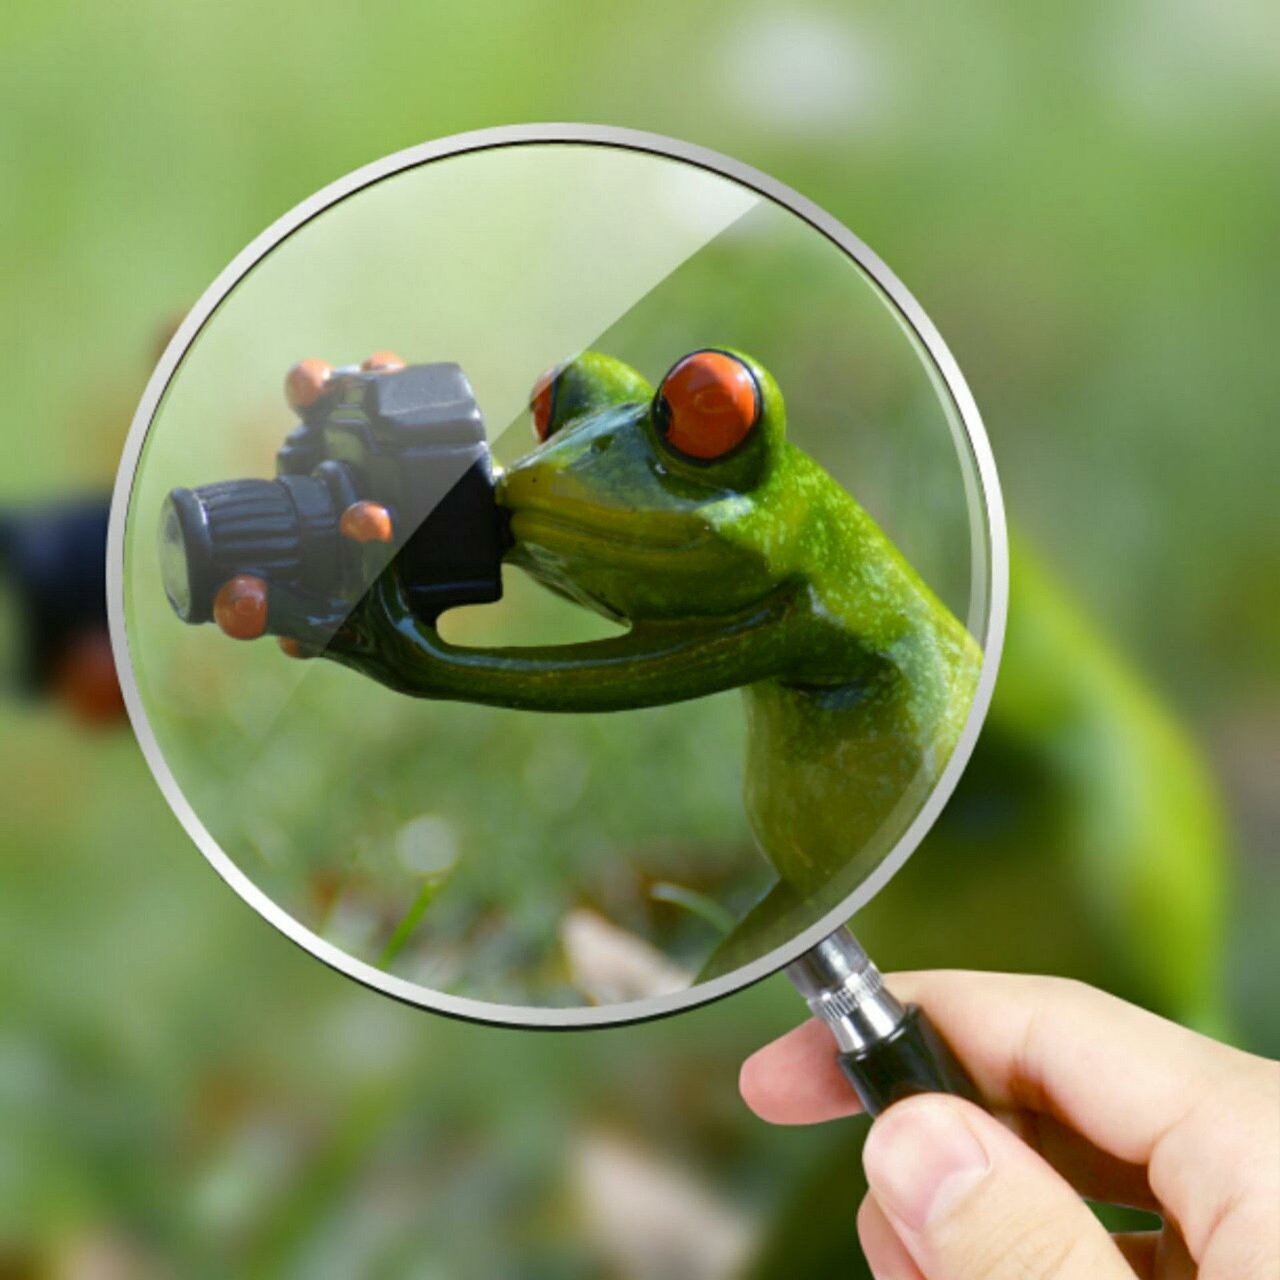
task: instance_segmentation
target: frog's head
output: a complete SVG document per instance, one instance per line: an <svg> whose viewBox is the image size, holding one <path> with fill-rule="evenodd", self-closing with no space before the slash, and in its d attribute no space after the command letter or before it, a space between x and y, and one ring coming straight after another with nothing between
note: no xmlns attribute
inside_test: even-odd
<svg viewBox="0 0 1280 1280"><path fill-rule="evenodd" d="M784 571L785 518L773 501L786 448L784 403L774 380L759 363L738 351L705 348L677 360L654 391L633 368L593 351L548 371L535 385L530 405L539 446L505 472L499 484L498 500L511 511L515 561L544 584L608 616L633 622L714 615L748 605L775 590Z"/></svg>

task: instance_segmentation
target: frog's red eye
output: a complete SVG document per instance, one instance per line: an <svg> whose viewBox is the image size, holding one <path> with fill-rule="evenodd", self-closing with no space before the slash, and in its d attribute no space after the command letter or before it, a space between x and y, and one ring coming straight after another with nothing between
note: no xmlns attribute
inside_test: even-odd
<svg viewBox="0 0 1280 1280"><path fill-rule="evenodd" d="M739 359L722 351L706 350L691 354L677 363L666 375L659 392L659 419L666 441L679 452L693 459L708 461L721 458L743 442L760 419L761 405L758 386L749 368Z"/></svg>
<svg viewBox="0 0 1280 1280"><path fill-rule="evenodd" d="M557 364L542 374L536 382L530 396L530 408L532 413L534 432L539 442L544 442L551 433L556 384L563 365Z"/></svg>

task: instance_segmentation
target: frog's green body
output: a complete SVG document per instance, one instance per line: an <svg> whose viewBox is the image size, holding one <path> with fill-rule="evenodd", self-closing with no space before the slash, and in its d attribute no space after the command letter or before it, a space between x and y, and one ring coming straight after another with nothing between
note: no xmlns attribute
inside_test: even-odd
<svg viewBox="0 0 1280 1280"><path fill-rule="evenodd" d="M746 790L751 826L782 877L800 890L827 885L834 870L896 838L889 814L912 792L927 794L954 746L972 698L981 655L965 629L942 605L862 508L800 449L779 438L744 490L720 483L712 468L697 476L676 472L650 439L647 401L583 418L511 469L502 481L501 498L513 511L517 562L542 581L594 609L633 624L697 625L713 633L721 621L780 598L786 606L777 626L762 625L758 648L768 663L744 689L749 727ZM708 685L658 690L662 702L709 692ZM619 699L627 699L626 670L617 675Z"/></svg>
<svg viewBox="0 0 1280 1280"><path fill-rule="evenodd" d="M871 864L899 838L944 769L969 710L982 660L977 645L856 501L786 437L783 399L768 372L742 353L727 353L750 370L757 396L757 421L748 439L718 460L691 459L664 444L654 392L633 370L590 352L556 374L556 409L543 444L509 469L499 483L499 500L512 512L513 561L551 589L630 627L624 636L579 645L498 650L453 647L414 619L390 573L357 623L357 641L332 654L408 693L551 711L617 710L677 701L741 686L749 719L745 802L755 835L793 895L819 892L854 863Z"/></svg>

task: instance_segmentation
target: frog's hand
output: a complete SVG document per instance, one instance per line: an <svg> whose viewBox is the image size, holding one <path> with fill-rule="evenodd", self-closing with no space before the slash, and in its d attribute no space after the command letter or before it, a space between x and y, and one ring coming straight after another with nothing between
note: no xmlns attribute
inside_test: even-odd
<svg viewBox="0 0 1280 1280"><path fill-rule="evenodd" d="M269 632L279 638L285 653L298 658L326 657L390 687L400 688L395 672L389 667L378 645L374 614L381 611L373 589L353 605L346 599L322 599L281 586L272 586L270 593Z"/></svg>
<svg viewBox="0 0 1280 1280"><path fill-rule="evenodd" d="M450 645L413 613L401 577L394 565L381 575L363 603L348 617L322 653L400 691L424 697L553 712L611 711L674 703L784 674L797 653L798 589L790 583L742 611L708 618L637 625L625 634L598 641L556 646L477 648Z"/></svg>
<svg viewBox="0 0 1280 1280"><path fill-rule="evenodd" d="M792 940L803 926L811 923L810 914L805 912L806 900L790 885L780 881L762 898L718 945L697 976L697 982L704 982L737 970Z"/></svg>

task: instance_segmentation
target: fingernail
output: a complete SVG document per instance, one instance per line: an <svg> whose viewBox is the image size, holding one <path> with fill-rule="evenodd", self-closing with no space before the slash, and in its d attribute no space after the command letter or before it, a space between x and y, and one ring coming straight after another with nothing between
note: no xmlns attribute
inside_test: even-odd
<svg viewBox="0 0 1280 1280"><path fill-rule="evenodd" d="M924 1097L903 1102L889 1109L873 1126L864 1148L863 1161L870 1186L883 1207L913 1231L921 1231L976 1185L991 1167L986 1152L955 1107L943 1098Z"/></svg>

